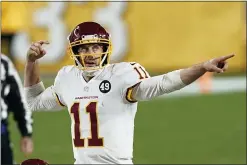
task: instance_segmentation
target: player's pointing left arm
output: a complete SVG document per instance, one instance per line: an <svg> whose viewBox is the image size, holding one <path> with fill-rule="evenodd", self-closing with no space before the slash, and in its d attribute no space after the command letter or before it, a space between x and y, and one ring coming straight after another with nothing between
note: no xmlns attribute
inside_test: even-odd
<svg viewBox="0 0 247 165"><path fill-rule="evenodd" d="M137 101L148 100L158 96L178 90L190 84L196 80L207 72L211 72L222 73L227 70L228 67L227 60L235 56L233 55L229 55L227 56L223 56L209 60L210 61L203 62L199 64L194 65L188 68L173 71L166 74L153 77L144 80L133 88L133 90L131 94L132 99Z"/></svg>

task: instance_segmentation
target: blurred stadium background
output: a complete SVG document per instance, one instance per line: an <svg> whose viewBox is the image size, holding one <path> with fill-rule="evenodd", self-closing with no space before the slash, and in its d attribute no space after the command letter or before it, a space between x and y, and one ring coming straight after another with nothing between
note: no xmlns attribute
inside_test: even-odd
<svg viewBox="0 0 247 165"><path fill-rule="evenodd" d="M229 71L222 75L207 74L191 85L178 92L147 102L140 102L136 119L134 149L134 164L171 164L175 163L186 164L246 164L246 43L246 2L240 2L48 2L1 2L2 15L1 22L1 51L10 57L14 62L21 76L23 75L26 50L32 41L47 39L52 43L46 47L49 53L41 62L41 74L46 86L51 85L58 70L64 65L73 64L66 52L67 44L66 37L75 25L83 21L94 20L104 25L111 32L114 46L112 58L112 62L125 61L135 61L140 63L153 75L164 73L176 69L186 67L213 57L235 53L235 57L229 61L230 67ZM34 152L29 158L39 157L53 164L69 164L73 163L70 128L70 119L67 110L57 112L34 112ZM16 163L19 163L26 158L20 153L19 144L20 136L11 117L11 136L13 143Z"/></svg>

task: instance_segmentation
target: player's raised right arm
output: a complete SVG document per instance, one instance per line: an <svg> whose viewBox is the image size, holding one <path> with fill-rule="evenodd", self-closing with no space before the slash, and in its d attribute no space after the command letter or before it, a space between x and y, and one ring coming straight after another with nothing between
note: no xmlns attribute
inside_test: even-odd
<svg viewBox="0 0 247 165"><path fill-rule="evenodd" d="M46 52L42 47L43 44L49 44L49 42L47 41L37 41L39 42L32 43L29 49L28 49L26 62L24 78L24 87L28 87L36 84L40 82L40 76L38 63L38 59L42 57L46 54Z"/></svg>
<svg viewBox="0 0 247 165"><path fill-rule="evenodd" d="M49 110L51 109L58 110L62 108L60 107L65 105L61 103L58 94L56 94L56 85L55 85L58 78L56 78L54 85L45 89L43 83L40 78L38 60L46 54L45 50L42 47L43 44L49 44L49 42L47 41L40 41L33 43L28 50L24 76L24 89L25 95L27 102L29 108L34 111L37 110Z"/></svg>

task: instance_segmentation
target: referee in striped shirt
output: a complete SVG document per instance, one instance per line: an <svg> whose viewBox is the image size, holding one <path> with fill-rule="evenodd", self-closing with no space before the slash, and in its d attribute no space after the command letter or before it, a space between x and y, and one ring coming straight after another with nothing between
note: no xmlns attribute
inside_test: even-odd
<svg viewBox="0 0 247 165"><path fill-rule="evenodd" d="M33 149L33 144L31 136L32 136L32 113L28 110L24 99L23 88L21 80L13 64L9 58L1 53L1 98L0 103L1 107L1 164L14 164L13 156L13 152L11 146L10 137L10 133L8 129L8 113L12 112L18 127L21 134L21 147L20 145L21 150L26 156L32 153Z"/></svg>

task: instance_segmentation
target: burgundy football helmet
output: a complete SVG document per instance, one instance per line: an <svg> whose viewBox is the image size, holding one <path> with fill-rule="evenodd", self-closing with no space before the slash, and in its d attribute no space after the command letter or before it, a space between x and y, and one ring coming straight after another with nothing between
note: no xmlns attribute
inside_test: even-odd
<svg viewBox="0 0 247 165"><path fill-rule="evenodd" d="M75 65L79 68L84 70L88 69L89 70L94 70L99 69L109 64L111 52L112 52L112 46L109 33L99 24L95 22L85 22L78 24L72 31L68 37L69 43L69 47L70 57L75 61ZM93 44L91 43L96 43L102 45L103 47L103 52L101 55L101 61L99 66L95 67L86 68L83 60L82 55L79 55L78 50L79 46L85 44ZM95 54L86 54L88 55L84 55L84 56L93 55Z"/></svg>
<svg viewBox="0 0 247 165"><path fill-rule="evenodd" d="M39 159L26 159L28 160L24 160L20 165L49 165L46 161Z"/></svg>

